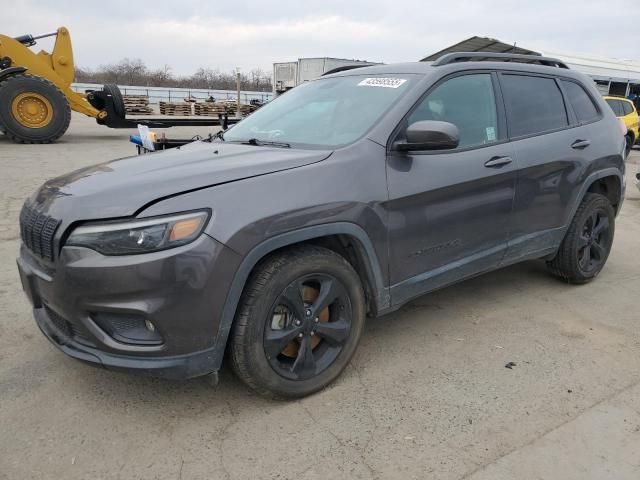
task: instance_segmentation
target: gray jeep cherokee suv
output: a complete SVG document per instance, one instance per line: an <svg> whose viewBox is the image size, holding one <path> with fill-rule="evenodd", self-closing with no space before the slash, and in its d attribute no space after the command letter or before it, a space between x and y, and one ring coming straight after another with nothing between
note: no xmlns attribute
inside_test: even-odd
<svg viewBox="0 0 640 480"><path fill-rule="evenodd" d="M435 62L374 66L338 72L294 88L214 139L163 152L107 162L48 181L26 201L20 219L23 244L17 264L38 325L51 342L71 357L108 368L132 370L176 379L218 374L225 352L237 375L259 393L282 397L305 396L327 385L346 367L358 344L366 317L387 314L417 296L470 277L528 259L545 259L552 273L573 284L592 280L605 265L613 240L615 216L623 200L625 141L618 121L590 79L549 58L486 54L449 54Z"/></svg>

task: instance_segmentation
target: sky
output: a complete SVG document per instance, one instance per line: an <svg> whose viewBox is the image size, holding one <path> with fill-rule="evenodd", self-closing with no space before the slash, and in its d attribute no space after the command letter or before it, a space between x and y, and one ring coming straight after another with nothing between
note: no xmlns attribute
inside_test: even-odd
<svg viewBox="0 0 640 480"><path fill-rule="evenodd" d="M454 1L386 0L351 1L347 0L227 0L223 1L183 0L178 1L110 0L104 3L72 0L0 0L3 21L0 33L11 36L49 32L60 26L68 27L72 36L76 65L91 68L117 61L125 57L143 59L151 69L169 64L176 75L190 74L200 67L230 71L237 68L247 71L257 67L271 73L273 62L291 61L301 57L326 57L351 58L388 63L415 61L473 35L491 37L529 49L640 60L640 9L636 0L587 1L571 0L502 1L497 0ZM43 41L41 47L50 48L51 44Z"/></svg>

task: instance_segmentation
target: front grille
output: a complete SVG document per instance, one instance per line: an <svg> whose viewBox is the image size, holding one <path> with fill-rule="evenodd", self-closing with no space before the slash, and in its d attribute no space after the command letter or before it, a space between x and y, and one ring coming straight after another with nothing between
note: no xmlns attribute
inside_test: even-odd
<svg viewBox="0 0 640 480"><path fill-rule="evenodd" d="M45 306L46 313L50 321L56 328L61 333L70 338L73 336L73 328L70 322L69 322L48 307Z"/></svg>
<svg viewBox="0 0 640 480"><path fill-rule="evenodd" d="M72 323L68 321L50 308L45 305L45 310L50 321L60 333L69 339L73 339L87 345L93 345L93 343L85 336L81 330Z"/></svg>
<svg viewBox="0 0 640 480"><path fill-rule="evenodd" d="M54 235L61 222L36 210L33 206L25 203L20 214L20 223L21 237L24 244L30 251L39 256L53 262L54 250Z"/></svg>

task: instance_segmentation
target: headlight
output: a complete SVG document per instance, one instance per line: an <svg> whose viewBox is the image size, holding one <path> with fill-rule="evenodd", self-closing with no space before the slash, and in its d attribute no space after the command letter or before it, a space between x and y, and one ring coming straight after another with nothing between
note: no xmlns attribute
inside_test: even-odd
<svg viewBox="0 0 640 480"><path fill-rule="evenodd" d="M197 212L172 216L158 217L141 220L134 220L81 226L72 231L66 242L66 246L79 246L89 248L106 255L123 255L152 252L184 245L193 241L201 234L209 216L208 212Z"/></svg>

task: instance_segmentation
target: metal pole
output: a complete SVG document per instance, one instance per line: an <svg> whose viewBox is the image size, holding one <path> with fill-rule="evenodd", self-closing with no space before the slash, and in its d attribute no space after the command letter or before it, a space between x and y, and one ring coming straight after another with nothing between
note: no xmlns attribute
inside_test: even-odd
<svg viewBox="0 0 640 480"><path fill-rule="evenodd" d="M237 109L236 116L240 118L240 84L241 78L240 73L238 70L236 79L237 95Z"/></svg>

